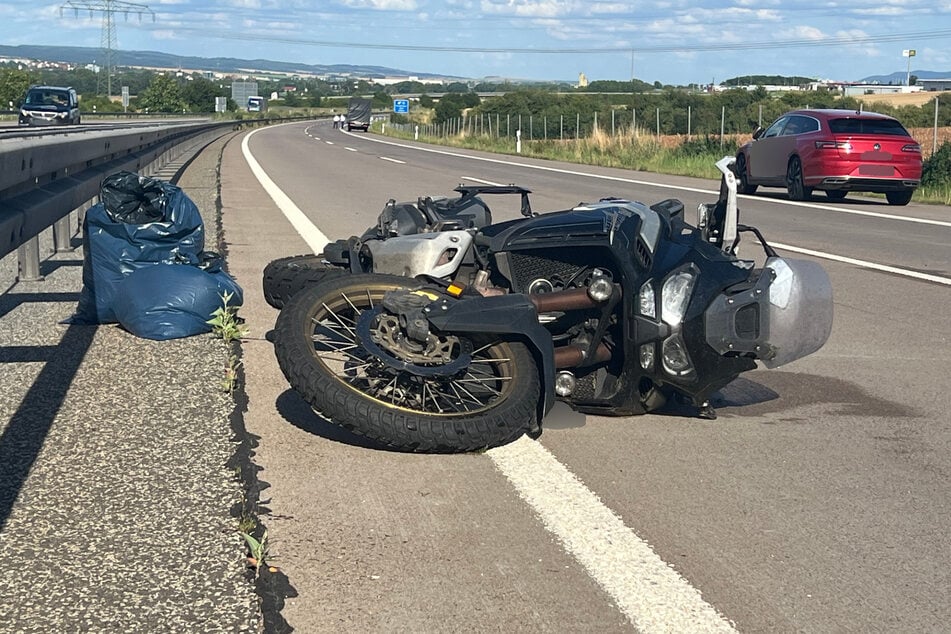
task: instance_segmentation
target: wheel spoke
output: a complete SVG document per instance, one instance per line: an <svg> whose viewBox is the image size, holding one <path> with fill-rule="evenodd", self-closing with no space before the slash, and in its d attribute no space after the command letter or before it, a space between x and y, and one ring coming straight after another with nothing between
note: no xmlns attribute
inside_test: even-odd
<svg viewBox="0 0 951 634"><path fill-rule="evenodd" d="M517 376L507 345L497 340L478 342L468 354L469 362L462 374L454 377L414 373L409 369L393 367L386 361L371 354L361 345L357 333L357 324L362 311L373 310L388 288L372 287L361 289L347 287L317 305L322 307L313 318L312 336L315 354L336 379L382 404L428 414L446 416L460 415L492 407L499 400L505 398ZM429 364L418 363L436 368L464 350L465 346L455 345L451 356L444 345L440 343L442 352Z"/></svg>

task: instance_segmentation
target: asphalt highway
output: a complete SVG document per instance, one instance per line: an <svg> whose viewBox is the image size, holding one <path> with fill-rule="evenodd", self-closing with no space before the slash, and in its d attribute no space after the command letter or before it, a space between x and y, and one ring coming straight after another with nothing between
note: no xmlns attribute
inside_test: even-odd
<svg viewBox="0 0 951 634"><path fill-rule="evenodd" d="M947 375L951 297L951 215L948 208L916 205L894 208L870 197L790 205L779 191L741 199L742 221L757 226L787 255L818 259L830 273L836 294L834 331L821 351L781 369L749 372L721 393L715 422L670 413L617 419L557 412L539 439L464 458L408 456L364 448L307 411L274 370L267 343L246 348L250 395L248 424L261 438L262 476L272 484L272 530L299 596L284 608L288 621L309 631L327 622L345 623L355 630L432 629L571 631L632 627L648 631L698 631L730 625L741 631L942 631L951 617L948 595L949 434ZM221 173L242 189L223 188L223 219L230 255L248 284L269 258L307 251L307 243L357 234L373 222L386 200L448 193L459 182L515 183L532 189L535 210L553 210L611 195L650 201L679 197L689 210L715 198L716 183L437 148L335 130L324 124L294 124L260 131L247 140L242 156L229 147ZM250 231L239 233L258 180L245 171L250 155L318 233L291 229L271 204L257 202ZM275 315L262 308L251 321L263 336ZM517 216L501 202L492 206L498 220ZM673 568L685 585L654 576ZM643 579L653 579L657 593L645 593ZM277 409L276 427L262 424Z"/></svg>
<svg viewBox="0 0 951 634"><path fill-rule="evenodd" d="M718 394L716 421L696 419L676 410L629 418L584 416L559 407L543 422L543 435L474 455L424 456L379 450L320 418L286 385L267 336L278 313L262 300L261 271L275 257L317 251L325 240L362 233L388 201L447 194L459 183L519 184L532 190L533 208L546 212L613 195L651 203L671 196L683 200L689 218L698 203L716 199L716 182L448 149L332 129L326 121L273 126L223 139L186 170L182 187L200 197L230 271L246 291L241 314L252 332L239 346L245 377L234 401L222 399L215 378L229 352L206 337L153 346L109 326L77 332L55 323L70 313L80 288L75 254L54 254L44 265L48 281L14 284L0 298L0 456L11 462L1 467L0 554L15 574L0 574L0 590L18 607L12 631L288 631L306 632L607 631L672 632L945 632L951 616L947 527L951 509L951 402L946 367L951 347L951 208L936 206L893 207L866 197L790 203L778 189L740 198L741 222L757 226L781 254L819 260L832 277L836 313L831 339L819 352L782 368L749 372ZM246 464L255 475L256 511L269 532L269 561L286 583L255 601L231 515L242 488L234 473L241 438L252 441ZM497 220L517 217L517 199L488 199Z"/></svg>

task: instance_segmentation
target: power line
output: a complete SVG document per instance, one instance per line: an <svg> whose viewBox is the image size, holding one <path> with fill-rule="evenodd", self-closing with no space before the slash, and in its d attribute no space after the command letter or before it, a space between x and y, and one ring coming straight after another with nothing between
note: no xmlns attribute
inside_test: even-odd
<svg viewBox="0 0 951 634"><path fill-rule="evenodd" d="M421 44L398 44L334 41L232 32L220 32L181 26L177 31L193 31L217 39L281 43L333 48L437 52L450 53L548 54L599 54L622 53L627 55L633 52L638 54L762 50L815 47L830 47L902 41L920 41L951 38L951 29L870 35L862 36L848 35L833 37L781 40L701 44L668 44L651 46L573 47L474 47L440 46Z"/></svg>
<svg viewBox="0 0 951 634"><path fill-rule="evenodd" d="M61 17L64 9L72 9L77 17L80 10L89 11L90 17L96 12L101 12L103 16L101 43L106 71L107 97L112 96L111 82L114 65L114 53L117 48L116 28L113 14L120 13L128 19L129 14L137 15L141 21L142 15L149 14L155 21L155 13L146 5L120 0L68 0L60 7L60 13ZM101 93L101 88L97 82L97 93Z"/></svg>

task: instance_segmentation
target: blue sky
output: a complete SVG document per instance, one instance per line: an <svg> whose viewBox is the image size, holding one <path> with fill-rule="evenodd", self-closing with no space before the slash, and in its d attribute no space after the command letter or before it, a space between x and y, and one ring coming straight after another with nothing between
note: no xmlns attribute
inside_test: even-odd
<svg viewBox="0 0 951 634"><path fill-rule="evenodd" d="M157 0L143 3L154 15L115 15L118 48L207 57L222 56L319 64L370 64L408 71L477 78L499 76L521 79L576 81L581 71L590 79L630 80L632 72L640 80L677 84L708 83L746 74L798 75L846 81L908 69L902 50L916 49L910 68L951 72L951 0L692 0L346 0L292 1L250 0ZM102 13L60 8L66 6L104 6L107 0L65 0L49 4L0 3L0 43L99 46L102 40ZM115 8L134 5L114 0Z"/></svg>

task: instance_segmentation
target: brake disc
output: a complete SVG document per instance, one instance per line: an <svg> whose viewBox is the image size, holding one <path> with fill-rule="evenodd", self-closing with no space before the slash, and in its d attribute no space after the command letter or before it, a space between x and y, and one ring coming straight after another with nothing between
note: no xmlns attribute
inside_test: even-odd
<svg viewBox="0 0 951 634"><path fill-rule="evenodd" d="M454 376L470 365L472 346L468 341L454 336L442 337L432 334L427 339L426 343L415 342L406 337L399 325L398 318L379 306L371 310L363 311L357 321L356 334L360 345L369 353L391 368L424 377L445 376ZM458 349L458 354L453 360L451 356L453 349Z"/></svg>

